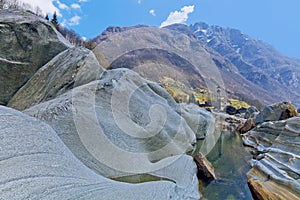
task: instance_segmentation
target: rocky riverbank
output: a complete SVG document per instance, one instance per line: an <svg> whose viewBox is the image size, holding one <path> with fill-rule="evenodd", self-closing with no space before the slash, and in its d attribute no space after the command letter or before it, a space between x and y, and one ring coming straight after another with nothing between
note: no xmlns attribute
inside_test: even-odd
<svg viewBox="0 0 300 200"><path fill-rule="evenodd" d="M247 120L244 125L240 127L240 131L245 132L245 128L250 130L242 134L243 144L248 147L248 150L252 153L253 157L250 161L252 168L247 174L249 186L257 199L300 199L300 118L295 107L291 104L287 102L283 102L265 107L262 112L257 113ZM253 125L249 126L249 121L251 121Z"/></svg>

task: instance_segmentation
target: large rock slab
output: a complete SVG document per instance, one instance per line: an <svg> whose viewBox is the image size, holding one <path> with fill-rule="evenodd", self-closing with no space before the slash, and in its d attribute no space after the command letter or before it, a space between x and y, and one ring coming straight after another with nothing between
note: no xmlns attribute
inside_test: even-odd
<svg viewBox="0 0 300 200"><path fill-rule="evenodd" d="M53 129L48 125L34 118L10 108L0 106L0 145L1 149L0 154L0 168L1 172L5 172L0 177L0 199L102 199L110 200L127 199L159 199L163 200L168 199L199 199L199 195L189 188L180 188L186 180L182 179L176 184L169 181L161 181L138 184L130 184L113 181L97 174L80 162L64 144ZM184 165L190 162L186 155L177 159ZM177 170L171 166L167 170Z"/></svg>
<svg viewBox="0 0 300 200"><path fill-rule="evenodd" d="M297 116L298 114L297 110L294 105L289 102L280 102L282 103L277 103L272 105L266 106L259 114L255 116L255 124L257 124L268 121L275 121L282 120Z"/></svg>
<svg viewBox="0 0 300 200"><path fill-rule="evenodd" d="M216 180L216 176L215 174L213 165L207 160L207 158L200 153L194 156L194 160L197 166L198 171L197 176L202 180L211 181Z"/></svg>
<svg viewBox="0 0 300 200"><path fill-rule="evenodd" d="M195 131L204 131L210 122L194 123L205 120L204 115L210 115L202 110L203 116L198 115L200 111L188 114L188 108L183 108L163 89L158 84L143 79L136 73L127 69L117 69L103 72L98 80L82 85L51 100L31 107L23 112L40 119L50 124L62 140L74 154L80 160L87 166L105 177L122 177L137 174L149 174L169 179L177 183L183 193L194 198L199 196L197 189L197 169L192 157L183 155L186 151L191 151L196 140ZM190 119L194 116L197 120L187 122L184 117Z"/></svg>
<svg viewBox="0 0 300 200"><path fill-rule="evenodd" d="M250 107L247 112L247 120L241 122L238 128L236 129L241 133L245 133L249 131L257 125L263 123L263 122L274 121L284 120L290 118L295 117L299 114L298 113L294 105L289 102L282 102L267 106L260 112L256 112L255 109Z"/></svg>
<svg viewBox="0 0 300 200"><path fill-rule="evenodd" d="M49 100L53 99L63 93L70 90L74 87L80 86L95 80L98 78L103 70L99 64L96 58L93 53L89 50L82 47L74 47L66 50L62 52L56 56L50 61L36 72L31 78L13 97L9 102L8 106L19 110L23 110L32 106L39 103Z"/></svg>
<svg viewBox="0 0 300 200"><path fill-rule="evenodd" d="M6 105L7 103L17 90L26 83L33 74L41 67L59 53L71 46L55 29L48 21L29 12L2 9L0 12L0 44L1 48L0 55L0 105Z"/></svg>
<svg viewBox="0 0 300 200"><path fill-rule="evenodd" d="M251 162L252 168L247 175L250 187L255 195L259 199L300 199L300 120L299 116L285 120L272 122L265 122L259 125L252 130L242 135L244 144L250 147L254 158Z"/></svg>
<svg viewBox="0 0 300 200"><path fill-rule="evenodd" d="M203 108L201 108L193 103L189 104L184 103L180 103L180 109L179 113L185 120L189 126L194 132L196 136L197 139L203 139L207 138L207 136L214 134L216 122L215 117L212 113Z"/></svg>

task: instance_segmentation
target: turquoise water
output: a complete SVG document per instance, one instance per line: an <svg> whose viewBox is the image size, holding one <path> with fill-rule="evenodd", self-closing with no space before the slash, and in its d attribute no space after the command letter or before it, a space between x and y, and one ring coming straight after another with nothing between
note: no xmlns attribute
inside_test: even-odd
<svg viewBox="0 0 300 200"><path fill-rule="evenodd" d="M248 163L252 156L246 152L243 146L242 141L238 133L233 132L229 132L223 131L220 137L210 153L206 156L209 161L213 164L217 178L217 180L212 182L208 184L204 182L199 181L199 189L202 194L202 199L213 200L253 200L252 196L247 184L246 173L250 170L250 166ZM115 178L112 179L119 181L133 183L140 183L144 182L166 180L159 177L154 176L146 174L141 174L137 175L127 176ZM197 146L198 151L201 146L203 141L199 140Z"/></svg>
<svg viewBox="0 0 300 200"><path fill-rule="evenodd" d="M250 191L247 184L247 179L245 174L251 169L248 163L252 156L247 152L245 150L242 144L242 141L238 133L232 132L222 132L220 137L211 152L206 156L209 161L213 164L217 178L217 180L207 184L200 181L200 190L203 196L203 199L214 200L249 200L253 199ZM200 141L198 145L202 145Z"/></svg>
<svg viewBox="0 0 300 200"><path fill-rule="evenodd" d="M122 182L133 183L133 184L137 183L141 183L153 181L158 181L167 180L173 182L175 181L173 181L168 179L155 176L147 174L134 174L136 175L132 175L117 177L111 178L111 179Z"/></svg>

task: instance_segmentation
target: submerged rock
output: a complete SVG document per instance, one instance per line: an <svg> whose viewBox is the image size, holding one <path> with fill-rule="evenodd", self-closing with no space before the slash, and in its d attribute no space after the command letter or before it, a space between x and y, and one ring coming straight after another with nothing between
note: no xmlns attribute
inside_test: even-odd
<svg viewBox="0 0 300 200"><path fill-rule="evenodd" d="M250 187L255 195L259 199L299 199L300 197L300 139L300 117L294 117L289 119L280 121L270 122L265 122L259 125L252 130L242 135L244 144L247 146L252 147L252 153L255 157L251 162L252 168L247 175Z"/></svg>
<svg viewBox="0 0 300 200"><path fill-rule="evenodd" d="M0 12L0 44L1 48L0 55L0 66L1 64L0 73L0 105L6 105L10 99L18 89L24 85L37 70L59 53L71 46L55 29L53 25L48 21L29 12L22 11L1 9Z"/></svg>
<svg viewBox="0 0 300 200"><path fill-rule="evenodd" d="M159 181L140 184L132 184L117 182L106 178L96 173L81 163L64 144L53 129L48 125L34 118L10 108L0 106L0 142L1 146L0 157L0 171L4 173L0 177L0 199L100 199L110 200L127 199L142 199L146 200L159 199L163 200L168 199L199 199L199 194L194 192L197 190L196 178L192 180L190 176L184 176L195 186L188 188L182 188L187 181L183 177L176 183L169 181ZM189 162L186 155L178 159L183 167ZM172 165L167 170L179 170ZM174 175L178 171L172 171Z"/></svg>
<svg viewBox="0 0 300 200"><path fill-rule="evenodd" d="M50 61L36 72L31 78L13 97L9 102L8 106L19 110L23 110L37 104L53 99L58 96L70 90L74 87L86 84L99 78L101 73L103 70L99 64L93 53L89 50L82 47L74 47L66 50L56 56Z"/></svg>
<svg viewBox="0 0 300 200"><path fill-rule="evenodd" d="M219 130L221 130L226 131L224 130L231 131L235 131L238 127L241 124L245 122L246 121L242 118L238 117L234 115L224 114L226 113L214 113L216 118L216 123L219 128Z"/></svg>

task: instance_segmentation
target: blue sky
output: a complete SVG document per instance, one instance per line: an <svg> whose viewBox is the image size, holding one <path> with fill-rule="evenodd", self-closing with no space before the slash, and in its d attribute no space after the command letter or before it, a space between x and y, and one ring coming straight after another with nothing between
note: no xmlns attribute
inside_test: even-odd
<svg viewBox="0 0 300 200"><path fill-rule="evenodd" d="M98 35L109 26L113 25L118 26L129 26L139 24L143 24L153 26L159 26L175 22L179 22L189 24L202 21L212 25L217 25L239 29L250 36L267 42L286 55L300 58L300 0L202 0L20 0L41 7L44 12L53 13L55 9L59 14L59 22L65 26L75 31L83 37L92 38Z"/></svg>

